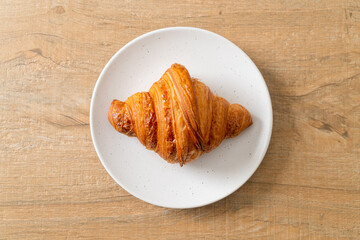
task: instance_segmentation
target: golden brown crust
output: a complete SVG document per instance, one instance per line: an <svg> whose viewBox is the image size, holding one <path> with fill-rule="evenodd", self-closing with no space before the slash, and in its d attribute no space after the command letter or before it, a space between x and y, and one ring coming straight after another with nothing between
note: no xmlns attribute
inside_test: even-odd
<svg viewBox="0 0 360 240"><path fill-rule="evenodd" d="M199 81L191 78L186 68L179 64L173 64L164 74L159 81L155 82L148 92L137 93L128 98L125 102L114 100L111 105L108 114L109 120L116 130L129 136L136 136L143 145L147 148L155 151L163 158L171 163L180 163L181 166L186 163L192 161L205 152L209 152L215 148L226 138L234 137L252 124L251 115L244 107L238 104L230 104L224 99L213 94L207 86Z"/></svg>

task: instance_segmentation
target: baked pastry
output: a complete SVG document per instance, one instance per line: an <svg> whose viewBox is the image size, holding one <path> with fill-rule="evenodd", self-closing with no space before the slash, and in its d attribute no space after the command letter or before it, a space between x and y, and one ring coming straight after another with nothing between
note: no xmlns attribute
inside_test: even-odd
<svg viewBox="0 0 360 240"><path fill-rule="evenodd" d="M131 96L124 102L117 100L113 100L109 109L108 118L113 127L119 132L131 136L136 136L145 147L156 152L164 159L170 163L180 163L181 166L196 159L201 155L214 149L226 138L230 138L236 136L252 124L252 119L250 113L242 106L238 104L231 104L223 98L213 94L209 88L203 83L196 79L191 78L187 70L184 66L175 63L164 73L160 80L154 83L148 92L140 92Z"/></svg>

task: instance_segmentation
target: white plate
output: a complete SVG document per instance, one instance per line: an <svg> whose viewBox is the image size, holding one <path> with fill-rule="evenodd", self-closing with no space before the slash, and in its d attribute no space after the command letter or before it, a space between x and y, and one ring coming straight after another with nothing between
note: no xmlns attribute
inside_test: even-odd
<svg viewBox="0 0 360 240"><path fill-rule="evenodd" d="M90 125L93 142L97 153L106 170L121 187L139 199L155 205L171 208L190 208L202 206L219 200L229 195L245 183L255 171L261 162L267 150L272 130L272 105L266 84L261 74L255 65L246 54L230 41L214 33L202 29L185 27L177 27L157 30L143 35L129 42L114 55L104 68L95 86L91 102L90 117ZM166 70L175 62L182 64L188 69L191 76L199 79L211 88L213 92L225 98L231 103L239 103L246 107L252 115L254 124L235 138L225 140L213 151L182 167L177 164L169 164L154 152L146 149L136 138L128 137L117 132L108 121L107 114L112 99L126 100L126 98L139 91L148 91L152 84L159 79Z"/></svg>

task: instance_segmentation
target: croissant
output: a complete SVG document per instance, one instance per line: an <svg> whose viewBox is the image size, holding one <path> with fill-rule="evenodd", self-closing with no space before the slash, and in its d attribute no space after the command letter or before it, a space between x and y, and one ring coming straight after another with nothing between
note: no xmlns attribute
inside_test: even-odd
<svg viewBox="0 0 360 240"><path fill-rule="evenodd" d="M191 78L187 70L184 66L175 63L164 73L160 80L154 83L148 92L140 92L131 96L124 102L117 100L113 100L109 109L108 118L113 127L119 132L131 136L136 136L145 147L156 152L164 159L170 163L180 163L181 166L194 160L204 153L209 152L214 149L226 138L230 138L236 136L252 124L252 119L250 113L242 106L238 104L231 104L223 98L213 94L209 88L203 83L194 78Z"/></svg>

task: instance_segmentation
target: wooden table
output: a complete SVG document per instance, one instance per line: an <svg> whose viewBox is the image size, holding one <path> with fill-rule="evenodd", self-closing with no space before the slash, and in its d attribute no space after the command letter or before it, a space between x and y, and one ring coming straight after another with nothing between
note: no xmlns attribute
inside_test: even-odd
<svg viewBox="0 0 360 240"><path fill-rule="evenodd" d="M201 0L181 1L42 1L36 0L23 1L5 0L0 3L0 239L360 239L360 11L360 1L247 1L227 0L210 3ZM130 195L113 181L102 166L94 150L89 129L89 107L93 88L101 70L114 53L132 39L146 32L169 26L192 26L211 30L231 40L251 57L260 69L268 85L273 104L274 118L273 135L269 149L259 169L247 183L232 195L214 204L196 209L180 210L166 209L150 205Z"/></svg>

